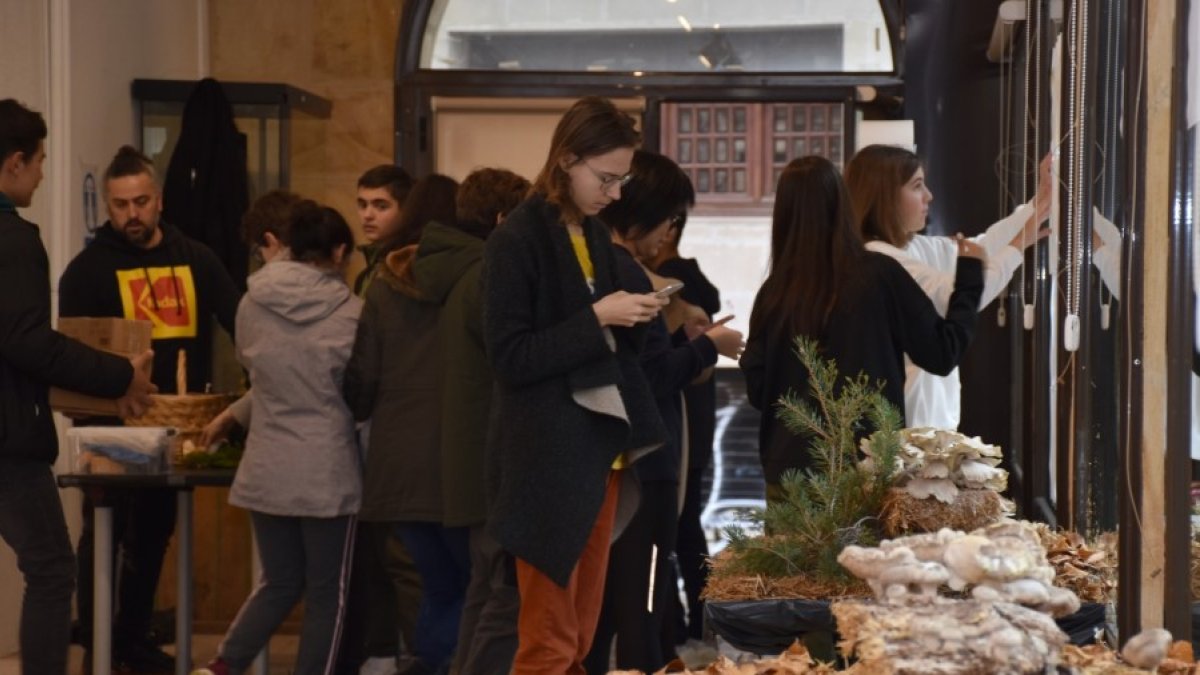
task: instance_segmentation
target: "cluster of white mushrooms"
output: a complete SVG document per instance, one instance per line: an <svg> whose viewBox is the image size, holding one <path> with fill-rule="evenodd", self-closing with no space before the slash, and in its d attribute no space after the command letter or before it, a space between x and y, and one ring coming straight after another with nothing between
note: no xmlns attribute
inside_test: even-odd
<svg viewBox="0 0 1200 675"><path fill-rule="evenodd" d="M900 450L896 462L897 486L917 499L935 498L943 503L952 504L961 489L986 489L1001 493L1007 486L1008 472L998 467L1002 458L1001 448L984 443L977 437L968 437L955 431L931 428L910 428L901 431ZM873 469L874 460L870 438L862 440L860 447L866 457L862 464Z"/></svg>
<svg viewBox="0 0 1200 675"><path fill-rule="evenodd" d="M1051 618L1077 612L1081 602L1073 592L1053 586L1054 574L1034 526L1026 522L1006 520L967 533L949 529L886 540L874 549L848 545L837 560L852 573L868 582L878 602L848 601L834 604L833 610L844 638L842 648L848 657L853 652L864 665L863 672L964 674L1041 672L1057 664L1068 639ZM938 595L943 586L968 597L958 599Z"/></svg>
<svg viewBox="0 0 1200 675"><path fill-rule="evenodd" d="M904 604L934 601L938 596L938 588L945 586L954 591L968 591L977 600L1019 604L1059 617L1078 611L1080 604L1078 597L1071 591L1053 586L1055 571L1049 563L1036 531L1030 524L1022 521L1005 520L969 533L946 529L933 533L912 535L884 541L876 548L847 546L837 560L854 575L867 581L879 600L889 604Z"/></svg>

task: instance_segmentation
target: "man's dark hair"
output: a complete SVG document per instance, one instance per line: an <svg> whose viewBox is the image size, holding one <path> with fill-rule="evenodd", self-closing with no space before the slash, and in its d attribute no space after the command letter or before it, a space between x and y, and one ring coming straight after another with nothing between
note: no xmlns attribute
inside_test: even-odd
<svg viewBox="0 0 1200 675"><path fill-rule="evenodd" d="M493 168L481 168L470 173L459 186L456 195L456 209L457 227L485 240L497 223L498 218L506 215L523 201L530 187L530 182L512 171Z"/></svg>
<svg viewBox="0 0 1200 675"><path fill-rule="evenodd" d="M376 166L366 171L359 179L357 184L358 188L385 188L394 200L402 207L415 182L411 175L404 169L394 165L386 164Z"/></svg>
<svg viewBox="0 0 1200 675"><path fill-rule="evenodd" d="M105 183L117 178L147 174L157 183L157 175L152 161L145 155L130 145L124 145L119 149L106 169L104 176Z"/></svg>
<svg viewBox="0 0 1200 675"><path fill-rule="evenodd" d="M29 157L36 153L40 143L47 137L47 126L41 114L29 109L14 99L0 99L0 163L6 160L13 154L22 153Z"/></svg>

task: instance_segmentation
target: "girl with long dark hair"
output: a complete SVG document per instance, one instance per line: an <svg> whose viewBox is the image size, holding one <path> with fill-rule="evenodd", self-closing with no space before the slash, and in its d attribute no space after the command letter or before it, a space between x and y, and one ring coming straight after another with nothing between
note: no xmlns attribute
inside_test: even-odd
<svg viewBox="0 0 1200 675"><path fill-rule="evenodd" d="M794 339L801 335L816 339L824 357L834 359L841 374L854 377L861 372L882 385L885 398L903 412L904 355L928 370L945 374L954 368L973 335L982 285L982 250L965 239L960 242L954 289L945 318L941 317L928 297L899 264L887 256L867 251L854 226L848 194L836 166L822 157L805 157L789 163L778 182L772 222L771 264L769 274L756 298L750 321L750 337L741 362L750 402L763 413L760 429L760 452L770 499L778 497L782 473L810 466L808 440L791 433L776 416L776 401L789 390L804 397L808 392L808 376L794 352Z"/></svg>

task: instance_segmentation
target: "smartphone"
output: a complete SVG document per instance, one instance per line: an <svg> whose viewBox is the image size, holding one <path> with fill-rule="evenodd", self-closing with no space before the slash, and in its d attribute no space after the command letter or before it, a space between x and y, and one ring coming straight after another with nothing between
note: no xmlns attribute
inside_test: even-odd
<svg viewBox="0 0 1200 675"><path fill-rule="evenodd" d="M666 298L671 296L679 291L684 287L684 283L680 282L676 282L662 288L655 292L654 295L659 298Z"/></svg>

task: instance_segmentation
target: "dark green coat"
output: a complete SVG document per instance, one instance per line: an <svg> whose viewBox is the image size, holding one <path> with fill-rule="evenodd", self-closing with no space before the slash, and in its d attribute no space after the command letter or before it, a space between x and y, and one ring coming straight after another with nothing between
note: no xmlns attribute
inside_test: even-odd
<svg viewBox="0 0 1200 675"><path fill-rule="evenodd" d="M439 306L423 297L413 278L412 263L416 254L416 245L392 251L378 267L378 274L368 289L344 383L344 395L357 421L371 420L360 519L367 522L442 522L441 466L440 462L441 352L437 326Z"/></svg>
<svg viewBox="0 0 1200 675"><path fill-rule="evenodd" d="M484 241L457 228L431 222L424 230L413 268L417 284L425 298L441 306L438 325L443 362L441 417L441 454L443 521L447 527L481 525L486 517L485 494L485 446L493 383L492 371L487 360L482 332L483 312L480 284Z"/></svg>

